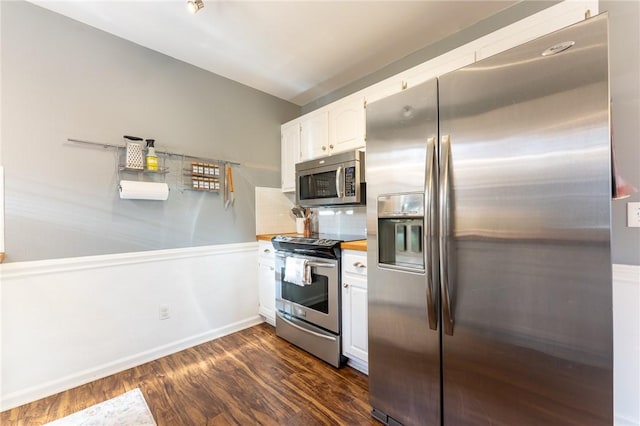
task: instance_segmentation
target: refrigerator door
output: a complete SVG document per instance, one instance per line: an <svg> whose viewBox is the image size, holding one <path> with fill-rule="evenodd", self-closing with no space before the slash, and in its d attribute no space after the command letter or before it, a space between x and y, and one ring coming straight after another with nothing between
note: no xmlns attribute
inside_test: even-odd
<svg viewBox="0 0 640 426"><path fill-rule="evenodd" d="M439 332L437 328L437 272L433 267L438 265L433 236L436 228L435 205L431 196L436 190L437 100L437 81L433 80L417 87L367 105L367 142L366 159L367 193L369 355L369 389L373 415L384 423L400 422L405 425L440 424L440 359Z"/></svg>
<svg viewBox="0 0 640 426"><path fill-rule="evenodd" d="M442 215L443 263L443 416L445 425L613 425L612 338L612 293L610 247L610 155L607 16L598 16L444 76L439 80L440 98L441 161L447 161L448 173L440 179L444 189Z"/></svg>

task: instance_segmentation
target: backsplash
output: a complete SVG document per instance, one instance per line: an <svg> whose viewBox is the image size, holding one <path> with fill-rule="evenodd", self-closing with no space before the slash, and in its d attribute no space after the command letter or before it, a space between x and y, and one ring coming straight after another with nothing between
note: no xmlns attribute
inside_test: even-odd
<svg viewBox="0 0 640 426"><path fill-rule="evenodd" d="M256 234L296 233L295 221L290 209L294 206L293 194L282 193L279 188L255 187ZM312 232L317 233L355 235L366 237L366 206L358 206L354 207L320 207L312 209Z"/></svg>
<svg viewBox="0 0 640 426"><path fill-rule="evenodd" d="M314 215L312 229L316 232L332 234L338 234L361 235L364 240L366 237L366 207L362 206L356 207L349 207L313 208Z"/></svg>
<svg viewBox="0 0 640 426"><path fill-rule="evenodd" d="M278 188L256 187L255 192L256 226L256 235L264 234L283 233L295 232L296 228L294 219L291 213L291 209L294 205L290 198Z"/></svg>

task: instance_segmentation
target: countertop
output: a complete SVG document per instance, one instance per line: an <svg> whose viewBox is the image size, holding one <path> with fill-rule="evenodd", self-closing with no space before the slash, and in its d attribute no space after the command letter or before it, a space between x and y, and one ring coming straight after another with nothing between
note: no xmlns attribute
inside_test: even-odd
<svg viewBox="0 0 640 426"><path fill-rule="evenodd" d="M365 239L366 240L361 240L346 242L341 243L341 249L345 249L361 251L367 251L367 240Z"/></svg>
<svg viewBox="0 0 640 426"><path fill-rule="evenodd" d="M303 237L303 234L291 233L278 233L274 234L262 234L256 235L256 239L259 241L271 241L272 238L277 235L289 235Z"/></svg>
<svg viewBox="0 0 640 426"><path fill-rule="evenodd" d="M341 249L345 249L362 251L366 251L367 247L366 240L358 240L356 241L345 242L341 243ZM280 233L278 234L264 234L256 235L256 239L259 241L270 241L274 236L279 235L287 235L298 236L302 237L302 234L290 233Z"/></svg>

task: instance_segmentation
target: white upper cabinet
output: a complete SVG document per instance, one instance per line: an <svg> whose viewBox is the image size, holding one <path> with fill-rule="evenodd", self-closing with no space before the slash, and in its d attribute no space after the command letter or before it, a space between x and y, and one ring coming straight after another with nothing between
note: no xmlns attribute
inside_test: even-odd
<svg viewBox="0 0 640 426"><path fill-rule="evenodd" d="M472 50L456 49L391 77L363 90L367 104L397 93L408 88L413 87L432 79L465 66L471 64L475 61L475 52Z"/></svg>
<svg viewBox="0 0 640 426"><path fill-rule="evenodd" d="M348 151L363 147L365 144L365 102L363 96L352 96L331 104L328 111L329 123L329 154Z"/></svg>
<svg viewBox="0 0 640 426"><path fill-rule="evenodd" d="M403 82L401 76L395 76L390 78L389 78L364 89L365 98L367 104L397 93L403 90Z"/></svg>
<svg viewBox="0 0 640 426"><path fill-rule="evenodd" d="M324 109L308 114L300 118L301 130L301 161L303 161L328 155L329 154L328 121L328 109Z"/></svg>
<svg viewBox="0 0 640 426"><path fill-rule="evenodd" d="M475 52L471 51L462 51L456 49L408 70L402 73L403 85L403 89L414 87L429 80L474 63L475 59Z"/></svg>
<svg viewBox="0 0 640 426"><path fill-rule="evenodd" d="M300 117L301 132L300 137L301 155L300 162L354 149L364 147L365 119L364 98L360 96L352 96L333 103L326 107Z"/></svg>
<svg viewBox="0 0 640 426"><path fill-rule="evenodd" d="M523 19L512 25L500 29L480 39L476 51L476 60L480 60L517 46L585 19L587 15L595 16L599 11L598 0L583 0L581 1L565 1Z"/></svg>
<svg viewBox="0 0 640 426"><path fill-rule="evenodd" d="M295 164L300 161L300 146L301 128L299 120L296 120L286 123L281 126L281 187L283 192L291 192L295 191Z"/></svg>

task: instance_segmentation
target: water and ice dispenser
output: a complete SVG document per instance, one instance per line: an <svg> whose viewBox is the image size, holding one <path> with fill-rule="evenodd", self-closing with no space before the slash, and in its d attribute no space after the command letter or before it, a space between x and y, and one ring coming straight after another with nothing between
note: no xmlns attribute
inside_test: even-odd
<svg viewBox="0 0 640 426"><path fill-rule="evenodd" d="M425 202L423 193L406 193L404 194L386 194L378 197L378 252L379 266L420 271L425 271L425 260L423 251L424 213Z"/></svg>

